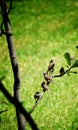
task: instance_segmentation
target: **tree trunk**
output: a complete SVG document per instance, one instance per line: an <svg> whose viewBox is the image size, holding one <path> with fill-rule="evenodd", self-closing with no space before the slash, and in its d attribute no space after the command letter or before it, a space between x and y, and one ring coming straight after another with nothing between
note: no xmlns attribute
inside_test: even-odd
<svg viewBox="0 0 78 130"><path fill-rule="evenodd" d="M8 15L7 6L5 0L0 0L1 8L2 12L3 22L5 29L6 38L8 46L9 54L10 54L10 58L12 66L14 78L14 95L15 101L16 99L19 103L20 101L20 76L19 72L18 63L16 57L16 55L13 41L12 37L11 33L12 34L11 28L10 25L10 21ZM18 126L18 130L25 130L25 119L18 109L16 107L16 113Z"/></svg>

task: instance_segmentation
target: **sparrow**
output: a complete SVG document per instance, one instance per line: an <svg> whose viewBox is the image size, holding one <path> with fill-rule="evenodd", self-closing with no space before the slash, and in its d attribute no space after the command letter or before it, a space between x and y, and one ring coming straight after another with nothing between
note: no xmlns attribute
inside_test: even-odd
<svg viewBox="0 0 78 130"><path fill-rule="evenodd" d="M48 84L49 83L52 81L52 77L49 77L47 73L43 73L44 77L44 78L47 82L47 86Z"/></svg>
<svg viewBox="0 0 78 130"><path fill-rule="evenodd" d="M41 95L40 96L40 92L36 92L34 95L34 100L35 98L36 102L38 101Z"/></svg>
<svg viewBox="0 0 78 130"><path fill-rule="evenodd" d="M47 92L49 90L48 86L44 80L41 85L43 89L44 93L47 89Z"/></svg>
<svg viewBox="0 0 78 130"><path fill-rule="evenodd" d="M54 61L55 60L51 59L48 67L47 73L50 71L52 71L53 73L54 69L54 65L55 67Z"/></svg>
<svg viewBox="0 0 78 130"><path fill-rule="evenodd" d="M61 67L60 71L60 75L62 75L63 74L65 70L64 71L64 67Z"/></svg>

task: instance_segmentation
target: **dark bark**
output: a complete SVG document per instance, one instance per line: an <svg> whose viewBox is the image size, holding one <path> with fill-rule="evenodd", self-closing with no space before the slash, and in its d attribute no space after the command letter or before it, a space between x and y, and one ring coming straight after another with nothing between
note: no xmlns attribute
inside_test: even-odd
<svg viewBox="0 0 78 130"><path fill-rule="evenodd" d="M20 101L20 76L19 72L18 63L16 57L16 55L13 41L12 37L12 33L10 23L10 19L9 21L7 6L5 0L0 0L2 15L3 19L3 23L5 28L5 33L8 46L9 54L10 54L10 58L12 66L13 73L14 77L14 95L15 101L16 99L19 103ZM20 112L16 106L16 113L18 125L18 130L25 130L25 119Z"/></svg>
<svg viewBox="0 0 78 130"><path fill-rule="evenodd" d="M27 121L28 121L30 125L33 130L39 130L37 127L37 126L31 117L31 115L22 107L21 103L19 103L16 99L15 101L14 96L13 98L5 88L3 84L2 84L0 80L0 89L2 92L11 103L20 110L20 111L24 116Z"/></svg>

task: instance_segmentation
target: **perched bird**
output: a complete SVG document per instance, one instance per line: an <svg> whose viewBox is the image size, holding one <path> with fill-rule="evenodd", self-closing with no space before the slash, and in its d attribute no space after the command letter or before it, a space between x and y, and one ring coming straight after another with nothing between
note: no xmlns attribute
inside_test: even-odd
<svg viewBox="0 0 78 130"><path fill-rule="evenodd" d="M53 58L52 60L51 58L50 63L48 67L47 74L50 70L51 71L53 72L54 70L54 66L55 66Z"/></svg>
<svg viewBox="0 0 78 130"><path fill-rule="evenodd" d="M41 85L43 89L44 93L46 90L49 90L48 86L44 80Z"/></svg>
<svg viewBox="0 0 78 130"><path fill-rule="evenodd" d="M36 92L34 95L34 100L35 98L36 102L38 101L41 95L40 92Z"/></svg>
<svg viewBox="0 0 78 130"><path fill-rule="evenodd" d="M60 75L61 75L65 72L64 67L61 67L60 71Z"/></svg>
<svg viewBox="0 0 78 130"><path fill-rule="evenodd" d="M44 77L44 78L47 82L47 84L51 82L52 81L52 77L49 77L47 73L43 73Z"/></svg>

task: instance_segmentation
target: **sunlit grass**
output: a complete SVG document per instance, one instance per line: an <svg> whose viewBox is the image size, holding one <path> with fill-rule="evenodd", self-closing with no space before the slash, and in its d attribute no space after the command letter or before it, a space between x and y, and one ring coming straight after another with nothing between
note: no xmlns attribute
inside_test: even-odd
<svg viewBox="0 0 78 130"><path fill-rule="evenodd" d="M15 9L11 11L10 16L13 33L14 42L19 66L21 78L21 99L23 103L23 106L29 111L32 107L34 104L34 99L33 95L34 95L36 91L42 91L41 84L43 80L43 72L45 72L47 68L49 62L52 57L55 61L55 72L58 74L61 66L65 66L66 69L66 62L63 56L65 52L69 52L72 55L78 56L78 50L76 50L75 46L78 45L78 39L77 41L78 33L78 4L77 0L73 1L71 0L55 1L57 0L52 1L48 1L42 2L42 0L34 1L30 0L28 1L18 2L14 2L14 5ZM73 74L69 77L66 75L63 77L56 79L54 79L55 84L50 84L50 93L46 92L44 96L32 114L32 116L36 123L37 123L40 130L76 130L78 126L78 90L77 86L78 82L78 76ZM11 94L13 95L13 77L12 70L9 57L9 54L7 50L7 46L6 41L4 36L0 38L0 52L1 56L0 61L0 77L4 75L5 77L4 81L3 82ZM9 105L0 105L0 110L4 109L8 109L9 110L1 115L0 116L0 129L3 130L12 130L17 129L17 125L16 121L15 110L13 106L9 103L7 104ZM1 92L0 95L0 102L4 101L8 102ZM28 124L27 125L27 130L31 130Z"/></svg>

